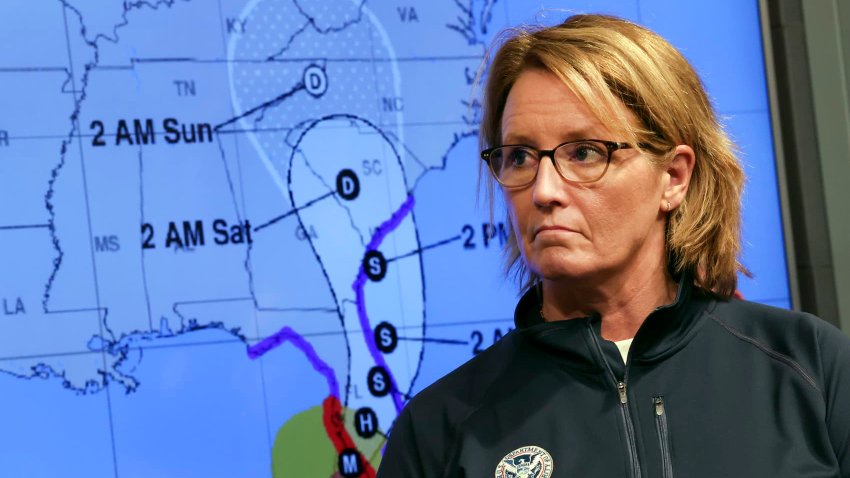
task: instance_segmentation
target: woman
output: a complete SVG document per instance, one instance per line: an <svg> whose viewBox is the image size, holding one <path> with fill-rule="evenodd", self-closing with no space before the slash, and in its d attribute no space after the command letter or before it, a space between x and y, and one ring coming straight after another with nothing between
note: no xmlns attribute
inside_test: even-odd
<svg viewBox="0 0 850 478"><path fill-rule="evenodd" d="M600 15L578 15L553 28L515 31L494 56L487 78L481 135L484 159L505 198L511 227L508 260L526 290L515 311L516 329L492 347L416 396L402 412L393 428L378 477L631 477L850 477L850 340L830 325L814 317L733 299L739 265L740 198L744 176L695 72L680 53L659 36L625 20Z"/></svg>

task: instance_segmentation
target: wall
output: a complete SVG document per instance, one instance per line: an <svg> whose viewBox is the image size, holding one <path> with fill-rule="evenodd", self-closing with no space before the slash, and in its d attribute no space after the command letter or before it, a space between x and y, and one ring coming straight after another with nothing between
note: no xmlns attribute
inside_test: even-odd
<svg viewBox="0 0 850 478"><path fill-rule="evenodd" d="M850 64L850 2L838 0L767 0L761 2L763 16L767 24L766 39L772 50L774 91L779 122L774 128L783 163L785 200L788 212L799 295L795 307L817 314L850 332L850 100L850 78L847 69Z"/></svg>

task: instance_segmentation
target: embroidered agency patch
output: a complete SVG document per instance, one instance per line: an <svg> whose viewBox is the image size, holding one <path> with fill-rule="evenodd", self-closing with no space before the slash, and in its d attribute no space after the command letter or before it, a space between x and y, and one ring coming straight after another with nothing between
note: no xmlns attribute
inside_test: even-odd
<svg viewBox="0 0 850 478"><path fill-rule="evenodd" d="M535 446L524 446L513 451L504 457L497 466L495 472L495 478L550 478L552 474L554 465L552 457L545 449Z"/></svg>

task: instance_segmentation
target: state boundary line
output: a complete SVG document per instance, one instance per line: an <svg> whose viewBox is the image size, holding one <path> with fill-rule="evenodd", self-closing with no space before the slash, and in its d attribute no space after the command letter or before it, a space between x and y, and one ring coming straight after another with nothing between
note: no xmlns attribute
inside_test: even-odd
<svg viewBox="0 0 850 478"><path fill-rule="evenodd" d="M257 342L267 337L254 337L243 339L234 336L230 338L215 340L209 340L177 344L147 344L143 346L128 346L126 350L156 350L185 347L210 346L251 342ZM100 350L82 350L47 354L35 354L4 357L0 357L0 361L25 360L93 354L106 353ZM503 318L499 319L485 319L481 320L446 322L428 325L428 329L473 325L507 323L513 324L514 318ZM359 328L335 331L317 332L299 334L305 338L330 337L348 334L358 334L364 332ZM191 333L201 330L218 330L229 333L226 329L209 327L167 336L158 337L154 340L178 339ZM421 329L421 325L398 326L397 330Z"/></svg>

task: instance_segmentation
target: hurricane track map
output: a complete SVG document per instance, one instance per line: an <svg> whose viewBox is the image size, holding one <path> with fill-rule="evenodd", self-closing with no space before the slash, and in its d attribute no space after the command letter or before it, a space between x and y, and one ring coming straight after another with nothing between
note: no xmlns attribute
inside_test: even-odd
<svg viewBox="0 0 850 478"><path fill-rule="evenodd" d="M316 476L373 476L394 418L422 380L431 381L452 366L438 366L421 378L426 343L456 349L457 364L510 327L511 293L494 316L465 317L459 312L432 323L446 331L426 335L426 259L440 250L489 249L495 262L505 225L484 223L474 211L452 225L438 210L419 212L418 200L433 208L454 207L439 196L452 184L426 177L445 173L450 156L463 141L472 152L477 129L471 85L482 58L494 3L486 1L370 5L362 1L205 1L79 2L69 1L6 4L23 22L14 42L26 51L3 62L4 117L16 120L1 132L4 174L4 205L1 238L4 256L1 386L51 388L38 406L51 420L17 415L25 405L3 404L27 443L47 449L74 476L126 476L160 469L176 476L268 476ZM48 471L56 465L16 452L3 469ZM71 438L88 446L61 451ZM473 185L478 164L464 166ZM3 454L23 444L10 438ZM424 234L422 223L440 225Z"/></svg>
<svg viewBox="0 0 850 478"><path fill-rule="evenodd" d="M477 137L480 106L474 83L488 44L503 27L532 19L539 7L506 0L390 1L352 0L151 0L145 1L15 0L0 3L5 49L0 54L0 373L0 476L276 476L336 477L374 476L394 419L412 395L510 332L517 288L502 277L501 250L508 236L503 213L477 204L479 166Z"/></svg>

